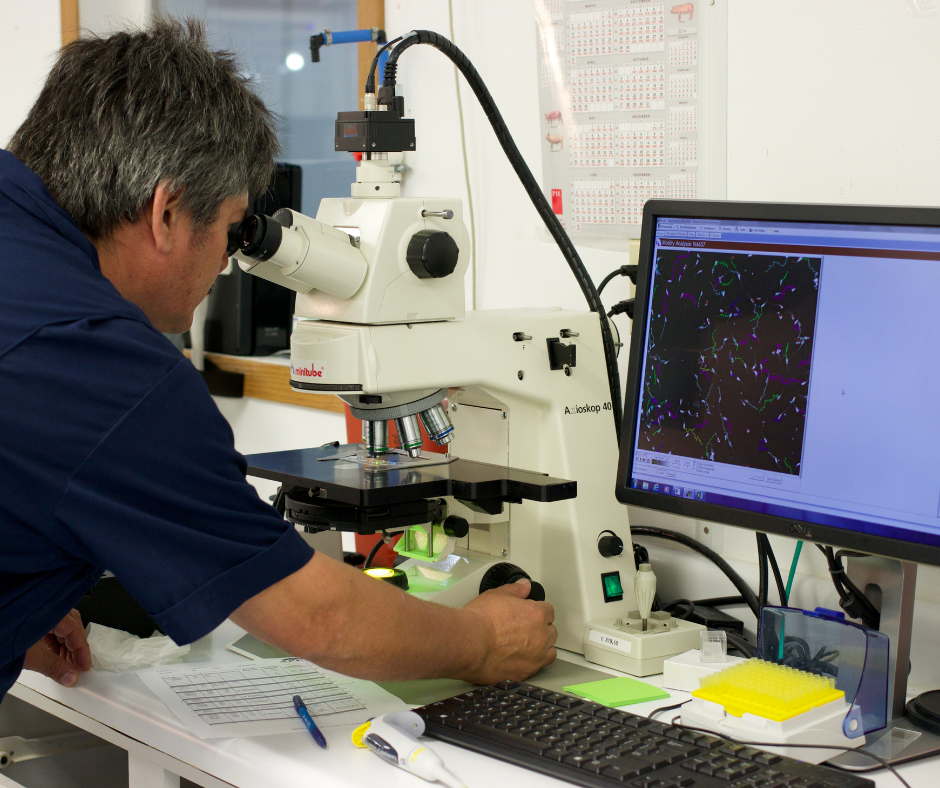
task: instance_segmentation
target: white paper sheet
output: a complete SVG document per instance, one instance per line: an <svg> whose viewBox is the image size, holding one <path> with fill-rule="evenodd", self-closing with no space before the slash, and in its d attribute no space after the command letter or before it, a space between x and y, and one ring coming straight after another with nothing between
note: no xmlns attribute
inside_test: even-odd
<svg viewBox="0 0 940 788"><path fill-rule="evenodd" d="M196 735L203 739L271 734L305 729L291 701L295 694L301 697L318 727L327 728L361 723L375 716L409 708L402 701L372 682L354 679L320 668L305 660L291 657L214 665L188 664L151 668L137 673L146 686Z"/></svg>

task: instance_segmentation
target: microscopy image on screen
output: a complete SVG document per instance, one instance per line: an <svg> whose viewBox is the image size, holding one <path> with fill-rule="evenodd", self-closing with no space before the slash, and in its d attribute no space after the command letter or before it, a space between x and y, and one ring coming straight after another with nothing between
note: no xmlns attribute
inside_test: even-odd
<svg viewBox="0 0 940 788"><path fill-rule="evenodd" d="M794 475L800 471L822 258L670 249L657 249L637 448Z"/></svg>

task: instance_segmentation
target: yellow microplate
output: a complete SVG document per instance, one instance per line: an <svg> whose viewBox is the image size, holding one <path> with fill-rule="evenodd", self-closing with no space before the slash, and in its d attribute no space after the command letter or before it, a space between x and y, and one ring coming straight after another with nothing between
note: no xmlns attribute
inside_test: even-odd
<svg viewBox="0 0 940 788"><path fill-rule="evenodd" d="M746 713L781 722L835 700L844 698L844 692L835 688L835 680L830 677L820 676L785 666L757 659L751 659L745 662L702 678L700 688L692 693L694 697L721 704L728 714L739 717Z"/></svg>

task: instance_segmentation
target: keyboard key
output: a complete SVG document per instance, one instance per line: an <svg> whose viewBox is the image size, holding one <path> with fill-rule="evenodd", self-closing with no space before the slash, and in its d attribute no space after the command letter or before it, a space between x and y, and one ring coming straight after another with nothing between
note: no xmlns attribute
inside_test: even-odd
<svg viewBox="0 0 940 788"><path fill-rule="evenodd" d="M582 764L593 759L593 755L586 753L581 753L583 754L568 755L563 759L563 763L580 768Z"/></svg>
<svg viewBox="0 0 940 788"><path fill-rule="evenodd" d="M724 741L716 737L705 734L702 735L698 736L694 742L695 745L707 749L713 749L721 747Z"/></svg>
<svg viewBox="0 0 940 788"><path fill-rule="evenodd" d="M767 752L759 752L752 760L756 763L763 765L771 765L777 763L781 760L781 756Z"/></svg>
<svg viewBox="0 0 940 788"><path fill-rule="evenodd" d="M647 762L638 758L622 757L608 760L606 766L601 773L622 780L634 777L638 777L651 771L653 771L653 767Z"/></svg>
<svg viewBox="0 0 940 788"><path fill-rule="evenodd" d="M595 759L583 763L580 769L596 774L601 774L603 769L607 768L609 762L602 760Z"/></svg>
<svg viewBox="0 0 940 788"><path fill-rule="evenodd" d="M521 686L519 682L511 681L505 681L495 684L496 687L502 690L512 690L516 688Z"/></svg>
<svg viewBox="0 0 940 788"><path fill-rule="evenodd" d="M555 701L555 705L565 709L570 709L574 707L578 706L582 703L579 699L569 696L563 696L560 700Z"/></svg>
<svg viewBox="0 0 940 788"><path fill-rule="evenodd" d="M468 731L485 739L533 753L540 753L545 750L552 749L550 745L534 740L492 728L486 725L478 723L472 723L466 727Z"/></svg>

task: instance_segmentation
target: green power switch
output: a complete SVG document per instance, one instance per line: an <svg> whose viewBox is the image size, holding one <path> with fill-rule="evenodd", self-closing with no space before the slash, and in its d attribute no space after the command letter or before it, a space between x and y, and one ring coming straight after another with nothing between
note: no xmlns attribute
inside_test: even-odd
<svg viewBox="0 0 940 788"><path fill-rule="evenodd" d="M601 577L605 603L609 602L622 601L623 597L623 591L619 571L603 573Z"/></svg>

